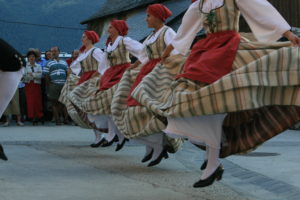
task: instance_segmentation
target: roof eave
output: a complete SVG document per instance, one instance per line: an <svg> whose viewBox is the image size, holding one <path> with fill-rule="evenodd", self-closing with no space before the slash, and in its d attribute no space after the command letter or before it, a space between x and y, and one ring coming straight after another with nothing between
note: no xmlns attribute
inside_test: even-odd
<svg viewBox="0 0 300 200"><path fill-rule="evenodd" d="M153 3L148 3L140 5L139 6L128 9L122 10L121 12L117 12L102 16L96 17L97 16L91 17L88 19L81 22L79 23L83 25L84 24L86 24L92 21L99 20L103 18L106 18L112 16L116 14L121 14L121 15L125 13L126 12L127 12L137 9L145 7ZM160 2L163 2L168 0L160 0Z"/></svg>

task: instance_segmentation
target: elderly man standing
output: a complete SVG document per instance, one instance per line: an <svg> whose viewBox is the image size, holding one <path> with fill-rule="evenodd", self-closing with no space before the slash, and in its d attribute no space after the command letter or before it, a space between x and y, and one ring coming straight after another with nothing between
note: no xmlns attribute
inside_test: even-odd
<svg viewBox="0 0 300 200"><path fill-rule="evenodd" d="M47 91L47 95L50 100L52 104L53 113L56 124L57 125L61 125L60 116L60 112L63 111L64 123L68 125L68 115L65 106L59 102L58 101L61 91L66 81L67 77L67 73L68 67L67 63L63 60L62 61L59 57L60 50L59 47L52 47L51 50L52 56L52 60L49 61L43 71L45 75L46 81Z"/></svg>
<svg viewBox="0 0 300 200"><path fill-rule="evenodd" d="M0 37L0 117L1 117L5 109L12 98L17 88L21 78L23 74L23 69L20 69L25 65L25 61L22 57L21 54L16 51L16 50L3 40ZM7 158L5 154L4 153L2 145L0 143L0 159L7 160Z"/></svg>

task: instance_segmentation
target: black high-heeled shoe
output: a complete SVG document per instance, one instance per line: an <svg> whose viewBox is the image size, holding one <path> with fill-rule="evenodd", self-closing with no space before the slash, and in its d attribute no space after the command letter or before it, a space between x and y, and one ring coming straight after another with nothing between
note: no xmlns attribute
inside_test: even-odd
<svg viewBox="0 0 300 200"><path fill-rule="evenodd" d="M200 170L204 170L207 166L207 162L209 161L205 160L202 164L200 168Z"/></svg>
<svg viewBox="0 0 300 200"><path fill-rule="evenodd" d="M118 142L118 137L116 134L115 136L109 143L106 139L105 141L102 145L101 147L107 147L111 146L114 142Z"/></svg>
<svg viewBox="0 0 300 200"><path fill-rule="evenodd" d="M143 163L148 161L152 158L154 150L152 149L150 153L145 156L144 157L141 161Z"/></svg>
<svg viewBox="0 0 300 200"><path fill-rule="evenodd" d="M169 158L168 154L166 149L164 148L160 155L159 154L158 158L153 161L152 161L146 166L150 167L154 166L160 163L163 158L167 159L168 158Z"/></svg>
<svg viewBox="0 0 300 200"><path fill-rule="evenodd" d="M218 168L217 168L213 174L212 174L207 178L203 180L200 179L198 182L194 183L193 187L196 188L201 187L205 187L213 184L216 179L218 181L222 179L222 177L224 170L223 166L220 164Z"/></svg>
<svg viewBox="0 0 300 200"><path fill-rule="evenodd" d="M116 152L120 150L124 147L124 144L128 141L130 140L125 138L120 145L119 143L118 143L115 150Z"/></svg>
<svg viewBox="0 0 300 200"><path fill-rule="evenodd" d="M0 143L0 159L7 161L8 159L4 152L2 145Z"/></svg>
<svg viewBox="0 0 300 200"><path fill-rule="evenodd" d="M92 148L97 148L101 146L106 140L107 139L103 138L97 143L94 143L90 145Z"/></svg>

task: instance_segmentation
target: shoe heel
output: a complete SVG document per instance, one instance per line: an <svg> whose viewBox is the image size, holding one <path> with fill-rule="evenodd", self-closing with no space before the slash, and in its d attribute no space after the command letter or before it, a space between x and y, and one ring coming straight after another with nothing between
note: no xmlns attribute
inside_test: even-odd
<svg viewBox="0 0 300 200"><path fill-rule="evenodd" d="M222 178L224 170L221 170L223 171L219 171L221 172L217 175L216 180L218 181L222 180Z"/></svg>
<svg viewBox="0 0 300 200"><path fill-rule="evenodd" d="M164 155L164 158L167 159L169 158L167 151Z"/></svg>

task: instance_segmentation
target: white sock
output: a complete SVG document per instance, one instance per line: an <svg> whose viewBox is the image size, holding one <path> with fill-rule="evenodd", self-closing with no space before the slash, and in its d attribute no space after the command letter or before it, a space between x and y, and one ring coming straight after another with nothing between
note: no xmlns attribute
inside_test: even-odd
<svg viewBox="0 0 300 200"><path fill-rule="evenodd" d="M204 159L207 160L208 160L209 154L209 146L206 146L206 150Z"/></svg>
<svg viewBox="0 0 300 200"><path fill-rule="evenodd" d="M95 139L94 144L97 144L103 137L103 136L102 132L98 131L99 130L94 130L95 135Z"/></svg>
<svg viewBox="0 0 300 200"><path fill-rule="evenodd" d="M146 145L145 148L146 151L144 157L145 157L151 153L153 149L152 147Z"/></svg>
<svg viewBox="0 0 300 200"><path fill-rule="evenodd" d="M116 134L117 135L119 140L118 143L121 144L125 139L124 135L121 133L114 123L113 124L113 130Z"/></svg>
<svg viewBox="0 0 300 200"><path fill-rule="evenodd" d="M153 151L152 160L156 160L162 152L163 150L163 146L159 145L155 145L155 147L153 147Z"/></svg>
<svg viewBox="0 0 300 200"><path fill-rule="evenodd" d="M113 140L113 139L116 135L117 134L109 129L109 133L108 134L104 134L104 138L109 142Z"/></svg>
<svg viewBox="0 0 300 200"><path fill-rule="evenodd" d="M219 157L220 149L218 149L210 147L207 146L208 154L208 161L206 169L204 170L202 175L200 179L203 180L207 178L213 173L214 173L217 168L218 168L220 164Z"/></svg>

